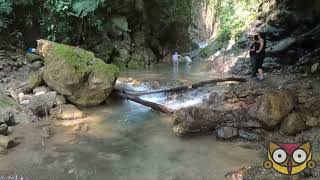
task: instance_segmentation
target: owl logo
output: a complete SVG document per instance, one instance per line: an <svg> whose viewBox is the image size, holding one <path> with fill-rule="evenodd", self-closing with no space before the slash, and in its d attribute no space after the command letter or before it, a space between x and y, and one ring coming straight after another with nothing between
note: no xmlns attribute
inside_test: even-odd
<svg viewBox="0 0 320 180"><path fill-rule="evenodd" d="M266 169L270 169L272 168L278 172L287 175L294 175L304 171L307 168L313 169L316 165L315 161L312 160L312 156L311 145L308 141L308 143L300 144L279 144L271 142L269 143L268 154L268 160L266 160L263 164L263 165Z"/></svg>

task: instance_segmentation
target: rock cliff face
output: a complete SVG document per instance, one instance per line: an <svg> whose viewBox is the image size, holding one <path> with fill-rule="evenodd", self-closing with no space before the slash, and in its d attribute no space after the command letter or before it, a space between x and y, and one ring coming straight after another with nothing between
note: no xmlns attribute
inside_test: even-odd
<svg viewBox="0 0 320 180"><path fill-rule="evenodd" d="M115 1L106 2L108 7L113 11L106 15L107 26L106 24L101 40L93 42L90 48L101 58L105 61L116 65L121 68L148 68L153 66L160 61L166 56L176 50L182 52L188 52L193 48L197 48L197 44L209 38L213 34L214 16L214 9L204 0L199 1L191 0L184 1L170 0L126 0L121 2ZM104 13L108 10L101 9Z"/></svg>

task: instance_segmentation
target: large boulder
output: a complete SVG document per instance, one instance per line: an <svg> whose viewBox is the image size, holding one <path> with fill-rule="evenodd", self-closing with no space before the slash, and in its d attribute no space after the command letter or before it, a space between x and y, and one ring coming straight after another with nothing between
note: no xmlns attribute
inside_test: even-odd
<svg viewBox="0 0 320 180"><path fill-rule="evenodd" d="M84 106L92 106L101 104L110 94L112 91L119 73L119 69L115 66L104 63L101 59L96 58L93 53L79 48L52 42L45 40L38 40L38 52L44 57L45 63L43 71L43 78L46 84L52 89L63 95L65 95L68 100L77 105Z"/></svg>
<svg viewBox="0 0 320 180"><path fill-rule="evenodd" d="M291 112L295 104L295 98L293 94L289 91L270 91L268 92L267 92L261 97L253 104L249 111L249 115L253 118L257 119L265 128L270 129L274 128L276 126L281 123L284 118Z"/></svg>
<svg viewBox="0 0 320 180"><path fill-rule="evenodd" d="M178 136L184 136L191 133L197 132L197 133L201 132L204 133L212 131L220 124L225 121L225 115L223 112L214 110L207 108L193 107L189 107L191 108L183 108L175 112L175 113L172 119L173 132Z"/></svg>

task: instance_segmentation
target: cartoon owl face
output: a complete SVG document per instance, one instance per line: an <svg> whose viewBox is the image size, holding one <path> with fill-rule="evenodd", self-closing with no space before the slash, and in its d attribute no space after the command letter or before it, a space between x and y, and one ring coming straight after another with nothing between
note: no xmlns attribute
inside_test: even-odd
<svg viewBox="0 0 320 180"><path fill-rule="evenodd" d="M311 144L310 143L300 144L278 144L271 142L269 143L268 154L268 160L263 163L264 167L268 169L272 168L277 171L283 174L289 175L293 175L301 172L305 170L307 167L312 169L316 165L312 158Z"/></svg>

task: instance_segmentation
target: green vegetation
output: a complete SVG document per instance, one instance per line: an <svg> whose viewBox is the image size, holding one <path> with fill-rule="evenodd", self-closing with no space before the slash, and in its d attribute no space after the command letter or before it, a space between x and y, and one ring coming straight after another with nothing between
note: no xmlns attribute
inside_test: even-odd
<svg viewBox="0 0 320 180"><path fill-rule="evenodd" d="M216 14L218 26L218 36L223 36L223 38L230 39L235 39L239 38L239 37L245 29L246 29L257 19L259 7L262 2L262 0L241 0L237 1L231 0L217 0L216 7Z"/></svg>
<svg viewBox="0 0 320 180"><path fill-rule="evenodd" d="M106 0L47 0L43 1L29 0L24 1L22 0L0 0L0 32L8 29L10 24L14 20L20 26L30 27L36 24L40 24L42 31L46 37L49 40L67 43L77 43L89 34L102 29L102 21L94 14L95 10ZM20 18L14 19L16 18L14 14L18 14L22 13ZM23 9L23 12L20 12L19 9ZM17 31L15 26L14 31Z"/></svg>
<svg viewBox="0 0 320 180"><path fill-rule="evenodd" d="M233 40L237 41L237 40L248 27L257 19L259 7L263 0L241 0L237 1L231 0L207 0L210 1L215 1L214 4L216 12L215 16L216 16L217 29L216 30L216 38L205 48L201 50L200 55L203 57L207 57L213 54L223 47L228 45L228 40Z"/></svg>
<svg viewBox="0 0 320 180"><path fill-rule="evenodd" d="M192 3L196 1L193 0L170 0L172 1L167 1L168 5L165 7L168 7L164 12L162 15L161 20L162 21L167 24L169 24L176 21L187 21L191 19L192 15L191 13L192 9Z"/></svg>
<svg viewBox="0 0 320 180"><path fill-rule="evenodd" d="M40 86L43 82L42 75L40 73L36 72L32 73L28 76L28 85L31 89L35 89L33 88Z"/></svg>
<svg viewBox="0 0 320 180"><path fill-rule="evenodd" d="M12 12L12 2L11 4L10 0L0 0L0 32L1 32L9 26L7 25L11 22L10 21L6 16Z"/></svg>

